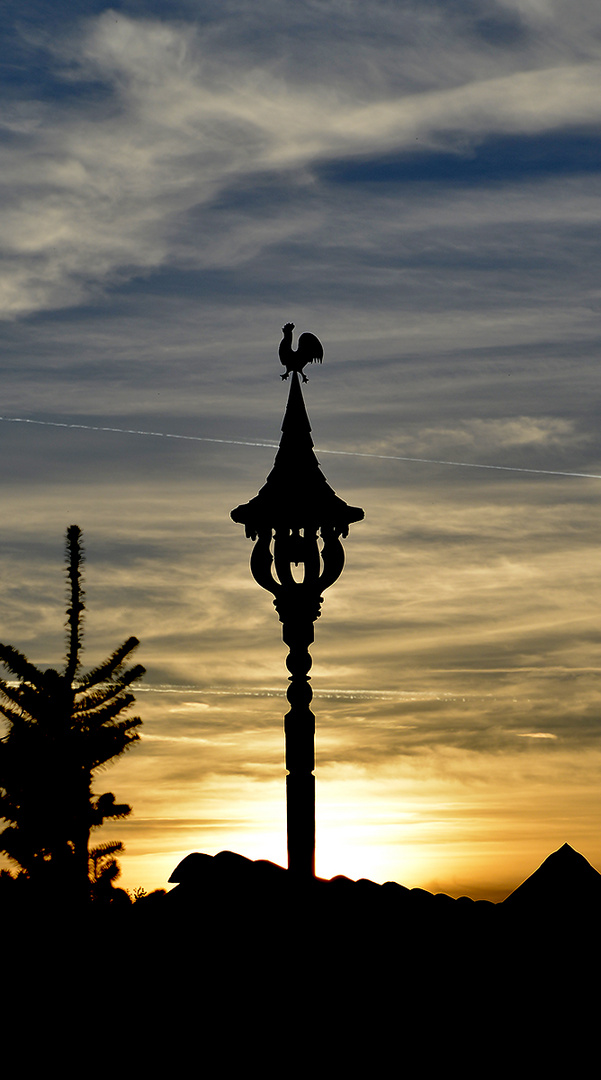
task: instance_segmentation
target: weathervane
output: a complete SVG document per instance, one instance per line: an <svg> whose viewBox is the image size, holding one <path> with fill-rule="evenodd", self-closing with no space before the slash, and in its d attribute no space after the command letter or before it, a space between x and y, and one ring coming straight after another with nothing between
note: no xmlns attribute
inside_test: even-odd
<svg viewBox="0 0 601 1080"><path fill-rule="evenodd" d="M292 350L292 333L294 329L294 323L286 323L282 329L284 335L279 347L279 356L282 364L286 366L286 372L281 375L282 380L287 380L291 371L300 373L304 383L309 382L302 369L308 364L314 362L323 363L323 346L317 337L308 331L299 336L297 350Z"/></svg>
<svg viewBox="0 0 601 1080"><path fill-rule="evenodd" d="M315 876L315 718L309 706L313 697L309 673L313 662L308 649L314 640L314 621L320 616L324 590L333 584L342 572L345 559L341 537L347 537L350 523L364 519L363 509L350 506L336 495L327 482L314 453L309 422L298 377L307 363L323 361L323 348L314 334L301 333L296 351L292 351L292 322L283 327L284 337L279 348L280 359L287 369L282 378L292 377L287 406L282 425L282 436L272 471L256 497L231 511L232 520L245 525L246 536L256 542L251 555L251 571L257 583L274 595L274 604L283 625L282 636L290 651L285 662L290 673L287 697L291 708L285 717L288 865L292 872L306 878Z"/></svg>

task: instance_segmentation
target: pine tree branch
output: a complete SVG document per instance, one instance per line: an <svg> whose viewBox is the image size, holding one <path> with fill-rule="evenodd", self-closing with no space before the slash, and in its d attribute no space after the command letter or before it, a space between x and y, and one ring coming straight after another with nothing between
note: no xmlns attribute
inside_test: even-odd
<svg viewBox="0 0 601 1080"><path fill-rule="evenodd" d="M84 741L87 765L91 771L101 768L109 761L120 756L134 743L138 741L140 737L135 729L143 723L139 717L134 717L126 720L115 722L96 731L89 732Z"/></svg>
<svg viewBox="0 0 601 1080"><path fill-rule="evenodd" d="M78 691L85 690L111 678L118 677L129 656L139 645L138 639L130 636L107 660L80 679L77 687Z"/></svg>
<svg viewBox="0 0 601 1080"><path fill-rule="evenodd" d="M90 858L100 858L108 856L112 856L116 854L123 853L124 849L124 844L120 841L119 841L101 843L90 850Z"/></svg>
<svg viewBox="0 0 601 1080"><path fill-rule="evenodd" d="M130 816L132 807L128 804L115 802L115 798L113 792L106 792L96 798L96 801L92 803L93 811L91 828L96 828L102 825L105 820L120 819Z"/></svg>
<svg viewBox="0 0 601 1080"><path fill-rule="evenodd" d="M25 656L16 649L9 645L0 644L0 660L11 673L21 680L30 684L37 689L41 689L43 685L45 672L31 664Z"/></svg>
<svg viewBox="0 0 601 1080"><path fill-rule="evenodd" d="M79 711L74 714L78 724L97 728L112 720L135 702L135 698L133 694L124 694L107 702L102 701L92 708L85 711Z"/></svg>
<svg viewBox="0 0 601 1080"><path fill-rule="evenodd" d="M92 710L103 704L107 703L124 692L132 683L143 677L147 670L141 665L137 665L125 672L114 681L108 681L96 690L76 688L76 698L74 708L74 715Z"/></svg>
<svg viewBox="0 0 601 1080"><path fill-rule="evenodd" d="M11 724L31 723L33 719L29 713L23 706L20 696L20 692L16 689L8 687L0 680L0 694L8 699L4 702L0 701L0 714L4 716Z"/></svg>

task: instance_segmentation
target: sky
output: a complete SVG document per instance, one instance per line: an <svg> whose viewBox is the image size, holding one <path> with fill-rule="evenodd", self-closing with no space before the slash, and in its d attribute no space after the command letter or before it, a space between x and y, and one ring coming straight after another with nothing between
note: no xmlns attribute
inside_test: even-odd
<svg viewBox="0 0 601 1080"><path fill-rule="evenodd" d="M249 575L250 542L229 511L257 494L272 466L287 394L276 352L285 321L323 341L324 365L311 367L304 393L320 465L338 496L366 511L345 542L347 568L325 597L312 651L317 770L317 871L500 900L566 841L601 870L599 769L601 744L599 503L601 499L598 370L600 331L601 14L595 0L173 0L2 4L1 261L0 638L40 665L57 666L64 655L64 533L70 523L82 527L86 552L86 663L94 666L133 633L147 674L136 700L143 736L95 785L132 804L133 815L96 833L96 840L122 839L122 886L159 889L188 852L232 849L251 858L286 859L283 736L286 649L271 598Z"/></svg>

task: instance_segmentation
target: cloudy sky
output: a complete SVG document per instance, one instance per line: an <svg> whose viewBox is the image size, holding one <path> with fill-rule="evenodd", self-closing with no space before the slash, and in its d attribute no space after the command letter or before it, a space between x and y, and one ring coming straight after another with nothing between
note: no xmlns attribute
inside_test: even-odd
<svg viewBox="0 0 601 1080"><path fill-rule="evenodd" d="M281 326L288 320L324 341L324 365L310 370L305 396L321 467L337 493L367 515L350 530L345 573L326 596L313 650L317 751L318 871L500 899L566 840L601 870L599 767L601 763L601 618L599 381L601 100L601 16L595 0L144 0L4 4L0 298L3 326L1 411L0 636L40 665L57 665L64 650L63 532L71 522L83 528L87 555L87 660L92 666L133 633L148 676L138 699L143 741L97 782L134 806L134 816L97 837L124 839L123 885L161 887L184 854L230 848L250 857L286 861L282 720L286 652L271 601L249 574L250 543L228 513L254 496L271 468L287 395L276 358Z"/></svg>

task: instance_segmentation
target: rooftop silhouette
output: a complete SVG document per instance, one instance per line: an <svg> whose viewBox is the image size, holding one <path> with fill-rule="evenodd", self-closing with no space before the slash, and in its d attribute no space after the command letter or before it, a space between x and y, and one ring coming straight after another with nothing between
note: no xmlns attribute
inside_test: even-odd
<svg viewBox="0 0 601 1080"><path fill-rule="evenodd" d="M512 911L534 910L557 914L575 909L597 909L601 907L601 874L594 869L584 856L574 850L569 844L565 843L562 847L548 856L537 870L515 889L504 901L504 906Z"/></svg>
<svg viewBox="0 0 601 1080"><path fill-rule="evenodd" d="M474 901L466 895L455 900L445 893L433 894L421 888L408 888L396 882L376 883L367 879L352 880L342 875L329 879L317 878L301 884L283 867L266 860L252 860L230 851L223 851L213 856L202 853L192 853L179 862L168 881L177 887L166 895L171 903L210 903L213 899L231 895L232 900L242 895L272 902L285 893L292 897L296 891L304 896L308 887L316 898L329 902L328 897L351 907L369 897L370 903L389 911L408 908L432 917L444 910L448 914L454 907L463 911L496 911L501 918L525 915L553 916L577 908L583 912L597 912L601 903L601 874L579 853L566 843L548 856L538 869L500 903L483 900Z"/></svg>

